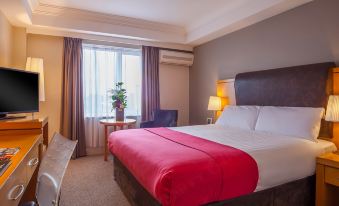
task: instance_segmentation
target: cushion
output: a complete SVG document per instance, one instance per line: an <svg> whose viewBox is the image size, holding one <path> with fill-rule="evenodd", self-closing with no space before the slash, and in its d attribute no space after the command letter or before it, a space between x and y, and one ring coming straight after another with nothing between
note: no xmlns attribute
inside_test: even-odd
<svg viewBox="0 0 339 206"><path fill-rule="evenodd" d="M297 107L279 107L265 106L261 107L258 118L255 128L256 131L263 131L268 132L290 136L298 137L310 140L315 141L319 134L320 128L321 120L324 114L324 108Z"/></svg>
<svg viewBox="0 0 339 206"><path fill-rule="evenodd" d="M220 125L227 126L244 129L249 130L254 130L258 116L260 107L258 106L227 106L229 107L225 107L225 108L221 115L218 119L215 124Z"/></svg>

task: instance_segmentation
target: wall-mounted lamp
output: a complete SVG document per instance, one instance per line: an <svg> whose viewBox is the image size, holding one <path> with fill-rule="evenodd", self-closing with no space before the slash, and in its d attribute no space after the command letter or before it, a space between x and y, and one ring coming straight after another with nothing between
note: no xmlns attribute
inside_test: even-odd
<svg viewBox="0 0 339 206"><path fill-rule="evenodd" d="M335 122L339 122L339 95L331 95L329 98L328 104L327 107L325 119L326 121Z"/></svg>
<svg viewBox="0 0 339 206"><path fill-rule="evenodd" d="M41 58L36 58L28 57L27 59L26 66L26 70L29 71L35 72L39 73L39 100L41 101L45 101L45 97L44 80L44 76L43 59Z"/></svg>

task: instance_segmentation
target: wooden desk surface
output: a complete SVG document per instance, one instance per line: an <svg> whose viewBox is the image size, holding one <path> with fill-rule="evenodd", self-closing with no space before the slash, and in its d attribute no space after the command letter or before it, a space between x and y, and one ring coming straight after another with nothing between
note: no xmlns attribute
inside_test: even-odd
<svg viewBox="0 0 339 206"><path fill-rule="evenodd" d="M12 162L11 164L3 174L0 178L0 190L6 182L9 177L23 160L26 156L34 144L38 141L42 141L42 139L41 135L33 134L31 135L26 135L0 136L0 146L1 148L5 148L20 147L20 151L14 156L12 158Z"/></svg>

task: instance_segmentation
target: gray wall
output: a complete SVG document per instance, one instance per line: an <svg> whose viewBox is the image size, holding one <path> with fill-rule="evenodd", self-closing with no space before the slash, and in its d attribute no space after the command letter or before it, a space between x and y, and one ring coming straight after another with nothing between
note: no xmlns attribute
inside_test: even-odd
<svg viewBox="0 0 339 206"><path fill-rule="evenodd" d="M207 117L213 115L207 109L209 95L216 95L216 81L220 79L234 78L237 73L251 71L305 64L332 61L339 63L339 0L316 0L312 2L266 20L246 28L224 36L199 46L194 49L195 58L193 67L190 70L190 124L204 124Z"/></svg>

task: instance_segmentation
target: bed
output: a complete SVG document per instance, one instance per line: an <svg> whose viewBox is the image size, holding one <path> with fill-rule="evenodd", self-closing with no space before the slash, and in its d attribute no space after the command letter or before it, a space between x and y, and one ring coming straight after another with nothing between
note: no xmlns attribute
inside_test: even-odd
<svg viewBox="0 0 339 206"><path fill-rule="evenodd" d="M114 175L117 182L132 205L161 205L160 201L164 205L198 205L199 201L207 205L297 205L314 205L314 183L315 157L321 153L334 151L336 148L332 142L322 140L311 141L290 136L273 134L259 131L252 131L231 127L216 125L202 125L165 129L124 131L113 133L109 139L109 147L114 156ZM332 63L317 64L270 70L238 74L235 80L235 93L237 105L248 105L294 107L325 107L328 96L331 92L331 68L336 66ZM189 151L181 156L194 156L198 150L206 154L214 160L221 157L218 161L230 159L221 170L226 171L233 175L229 177L220 176L223 180L213 179L202 179L197 174L200 170L212 176L219 168L208 171L208 167L215 167L212 164L206 168L202 166L199 158L193 159L198 163L187 166L195 168L195 172L189 171L191 175L181 176L183 185L176 187L175 191L183 189L188 185L187 195L194 204L188 204L170 193L161 192L167 187L154 188L157 182L162 177L157 170L161 170L170 165L171 158L185 159L186 157L175 156L176 151L180 155L182 145L187 146L186 141L195 142L195 139L199 139L194 148L184 148ZM232 184L234 189L220 195L225 189L215 190L219 193L214 199L210 196L217 192L213 191L205 200L204 195L219 186L218 182L223 182L223 187L227 188L227 183L232 183L233 179L237 181ZM331 137L331 124L322 121L320 135L324 137ZM224 158L223 152L232 149L231 154L236 153L239 160L232 162L233 158ZM171 183L171 187L175 188L176 182L172 181L164 181L165 186ZM153 160L145 156L155 156ZM222 153L215 153L214 150L220 150ZM211 160L202 163L209 165ZM240 181L242 176L246 183ZM163 146L165 141L170 143ZM252 162L256 164L255 170ZM172 137L179 134L180 137ZM196 178L193 182L190 178ZM229 149L227 145L233 146ZM210 145L205 147L200 145ZM166 145L170 145L168 149Z"/></svg>

